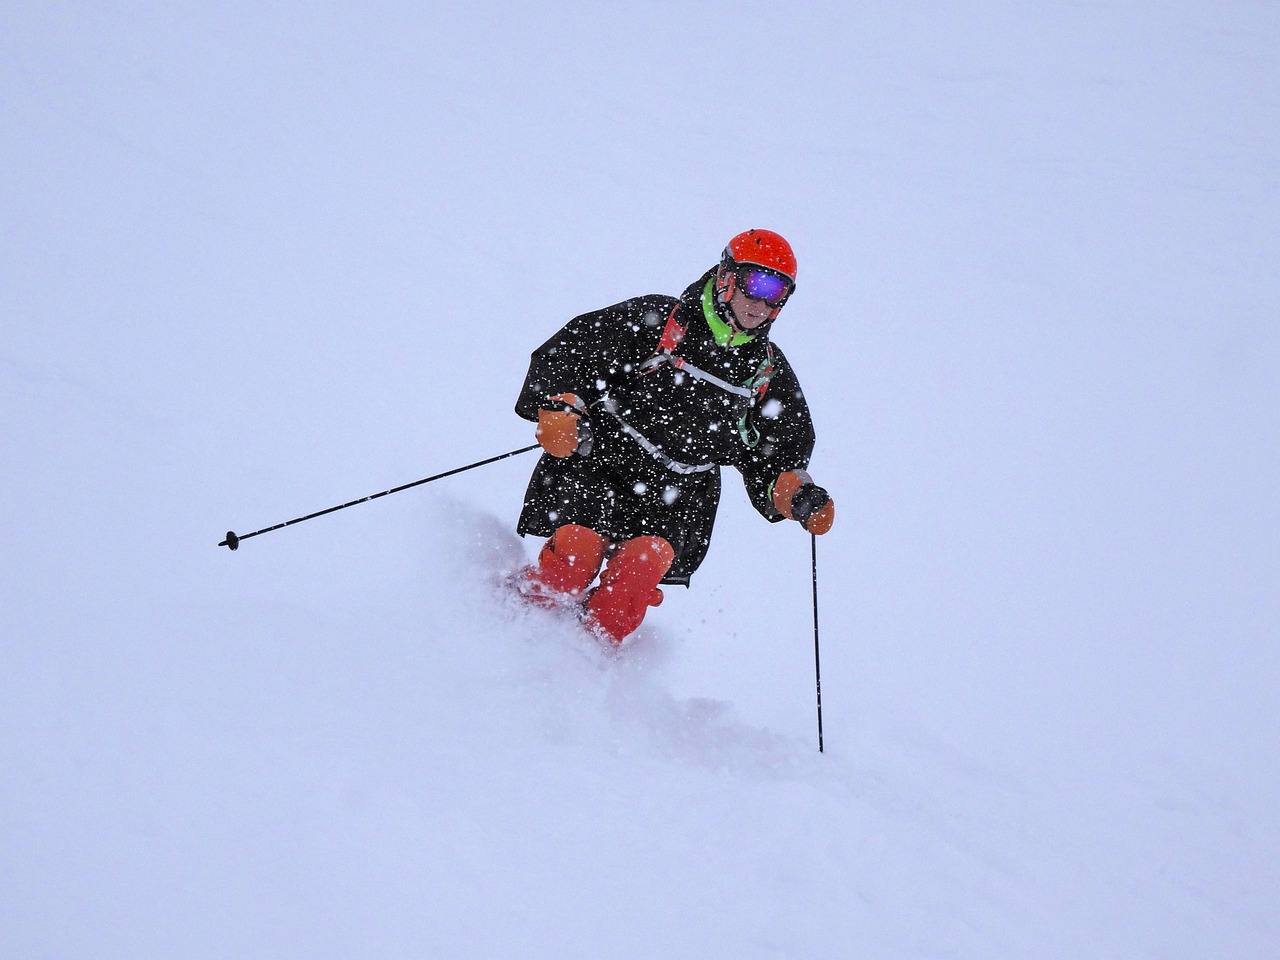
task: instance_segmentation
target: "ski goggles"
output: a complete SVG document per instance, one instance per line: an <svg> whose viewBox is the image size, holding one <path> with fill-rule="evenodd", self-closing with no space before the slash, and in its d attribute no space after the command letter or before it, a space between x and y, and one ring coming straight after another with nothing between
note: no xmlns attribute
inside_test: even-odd
<svg viewBox="0 0 1280 960"><path fill-rule="evenodd" d="M738 288L749 298L763 301L771 307L780 308L794 289L794 283L785 276L754 265L738 265L735 270Z"/></svg>

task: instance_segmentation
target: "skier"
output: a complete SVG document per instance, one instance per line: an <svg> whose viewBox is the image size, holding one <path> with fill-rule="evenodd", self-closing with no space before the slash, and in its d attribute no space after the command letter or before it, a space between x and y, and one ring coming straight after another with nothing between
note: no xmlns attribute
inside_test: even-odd
<svg viewBox="0 0 1280 960"><path fill-rule="evenodd" d="M544 450L527 488L517 533L548 537L535 562L517 576L517 587L525 599L548 606L570 601L581 604L586 625L616 645L640 625L649 607L662 602L661 584L687 585L707 553L720 494L720 466L738 468L753 506L768 520L796 519L813 535L828 532L834 520L834 502L806 473L815 438L809 411L795 373L770 337L772 325L795 287L797 261L787 240L772 231L753 229L732 237L719 262L677 297L646 295L576 317L532 353L529 371L515 408L519 416L537 423L536 438Z"/></svg>

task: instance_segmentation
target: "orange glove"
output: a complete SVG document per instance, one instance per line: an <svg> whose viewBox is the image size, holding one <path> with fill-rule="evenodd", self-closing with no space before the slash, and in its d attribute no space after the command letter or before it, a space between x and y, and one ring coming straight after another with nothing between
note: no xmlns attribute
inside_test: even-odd
<svg viewBox="0 0 1280 960"><path fill-rule="evenodd" d="M785 517L800 522L805 529L816 535L825 534L833 526L835 514L834 503L825 489L816 485L805 470L783 472L773 484L772 497L775 508Z"/></svg>
<svg viewBox="0 0 1280 960"><path fill-rule="evenodd" d="M540 409L538 423L535 433L538 443L551 455L560 458L568 457L581 449L585 453L589 451L589 443L583 443L589 434L587 423L580 418L580 412L585 412L585 406L575 394L567 393L547 398L554 407Z"/></svg>

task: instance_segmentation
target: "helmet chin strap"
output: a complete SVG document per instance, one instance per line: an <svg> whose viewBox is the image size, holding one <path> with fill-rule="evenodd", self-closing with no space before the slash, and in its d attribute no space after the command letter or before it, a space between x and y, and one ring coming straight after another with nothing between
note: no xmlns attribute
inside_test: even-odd
<svg viewBox="0 0 1280 960"><path fill-rule="evenodd" d="M716 282L717 295L716 300L717 312L733 331L740 333L745 332L739 322L731 305L731 301L736 290L736 278L731 271L727 271L722 267L717 275Z"/></svg>

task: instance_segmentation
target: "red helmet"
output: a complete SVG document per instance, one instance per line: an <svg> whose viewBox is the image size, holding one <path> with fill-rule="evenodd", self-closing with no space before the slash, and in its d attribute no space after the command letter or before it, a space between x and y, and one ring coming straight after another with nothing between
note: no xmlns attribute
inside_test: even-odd
<svg viewBox="0 0 1280 960"><path fill-rule="evenodd" d="M790 245L782 236L769 230L751 229L732 238L724 251L723 258L739 264L753 264L781 273L794 284L796 279L797 261Z"/></svg>
<svg viewBox="0 0 1280 960"><path fill-rule="evenodd" d="M727 306L738 288L747 290L749 296L765 300L774 307L768 318L771 323L795 288L797 261L789 243L779 234L764 229L752 229L733 237L723 252L716 283L719 302L723 306ZM736 327L736 321L731 316L730 323Z"/></svg>

